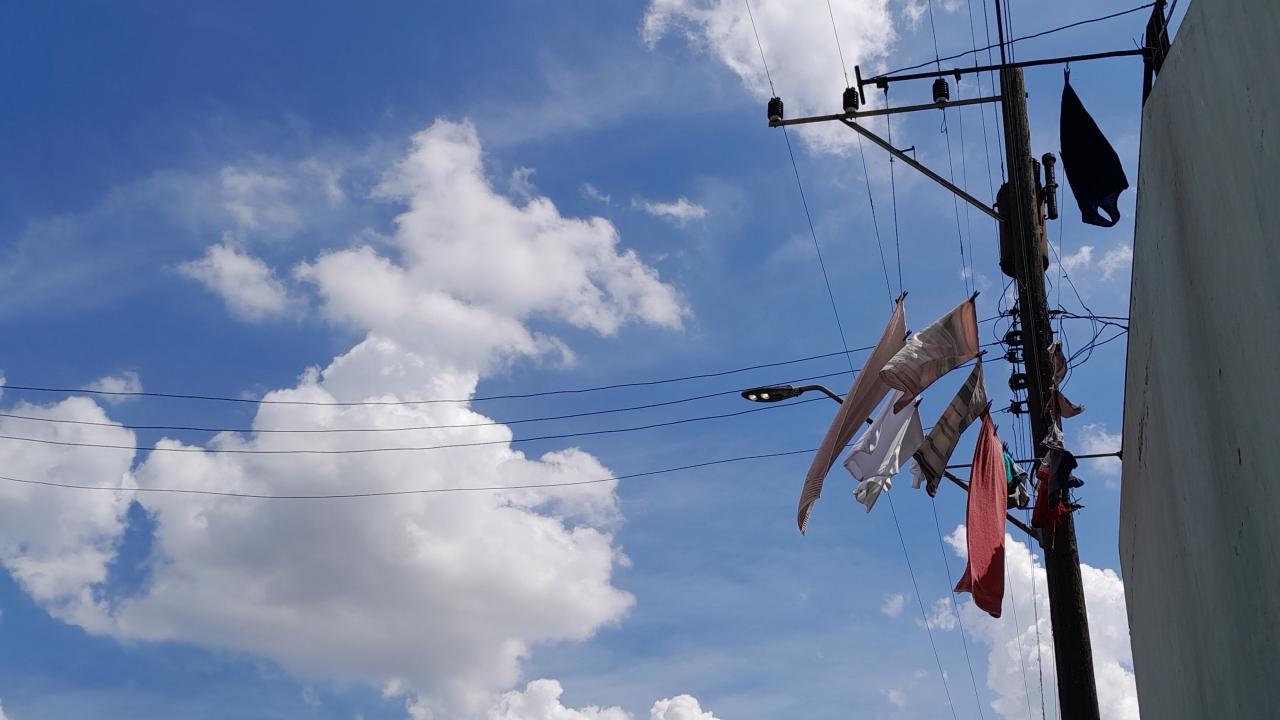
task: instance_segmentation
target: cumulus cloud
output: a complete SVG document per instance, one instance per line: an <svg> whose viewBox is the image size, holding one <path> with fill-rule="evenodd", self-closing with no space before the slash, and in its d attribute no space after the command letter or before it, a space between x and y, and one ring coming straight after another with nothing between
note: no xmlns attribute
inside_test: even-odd
<svg viewBox="0 0 1280 720"><path fill-rule="evenodd" d="M404 699L412 716L440 720L481 717L519 678L523 661L538 643L583 640L625 616L635 599L612 584L613 567L626 560L612 536L621 519L613 481L587 485L323 503L276 503L219 497L136 494L155 524L149 582L127 597L103 597L100 588L124 530L131 493L65 493L24 485L0 486L0 560L25 590L56 617L118 638L188 642L269 657L300 677L362 682ZM527 328L532 317L609 335L629 321L679 329L685 310L675 291L630 250L620 249L618 233L606 220L563 217L547 197L531 196L518 204L495 189L484 170L481 146L474 127L441 121L415 136L407 155L386 173L375 194L399 210L386 255L366 245L321 254L294 271L321 298L323 318L361 330L365 338L322 368L306 369L293 386L268 393L267 398L320 405L261 404L248 434L220 433L204 447L231 450L340 449L511 440L508 426L458 427L491 421L465 404L333 405L339 403L469 397L486 371L517 358L569 352L562 341ZM500 487L608 478L611 473L589 454L572 447L530 457L506 444L412 453L317 455L213 454L174 439L161 439L157 446L194 452L153 452L134 465L129 453L86 448L84 453L15 443L0 447L0 461L15 477L131 487L171 487L278 494L314 494L361 489ZM284 310L283 291L263 263L223 243L186 271L223 289L232 312ZM11 428L1 419L3 433L126 445L137 443L126 428L61 425ZM83 397L47 406L18 406L22 413L108 422L101 406ZM365 434L325 433L299 437L255 432L262 429L392 428L449 425L371 438ZM253 285L269 289L246 299L238 291Z"/></svg>
<svg viewBox="0 0 1280 720"><path fill-rule="evenodd" d="M619 707L602 708L591 706L580 709L566 708L560 701L563 691L561 684L554 679L542 679L529 682L524 691L513 691L505 693L500 700L487 714L487 720L631 720L631 716Z"/></svg>
<svg viewBox="0 0 1280 720"><path fill-rule="evenodd" d="M25 484L0 482L0 562L25 590L55 615L74 623L97 614L94 586L104 581L124 525L131 494L127 491L94 493L61 491ZM81 484L89 482L112 487L132 488L129 453L82 447L55 447L39 443L7 442L0 446L0 462L5 475L19 479ZM134 433L113 423L101 407L88 398L74 397L47 406L18 402L11 409L13 415L109 424L105 426L25 421L14 418L0 418L0 434L54 442L72 442L135 445Z"/></svg>
<svg viewBox="0 0 1280 720"><path fill-rule="evenodd" d="M905 603L905 595L900 593L885 594L880 610L884 614L891 617L896 617L901 614Z"/></svg>
<svg viewBox="0 0 1280 720"><path fill-rule="evenodd" d="M788 115L825 114L839 111L844 80L839 72L839 57L832 33L831 20L824 8L802 13L786 0L756 0L752 6L761 45L776 87L782 92ZM763 105L771 92L746 7L736 0L651 0L642 25L643 40L653 49L666 36L679 33L692 45L710 54L738 76L748 93ZM886 0L832 0L831 7L847 63L868 66L884 58L895 37ZM797 129L813 149L846 153L855 145L854 135L845 128L826 123L801 127Z"/></svg>
<svg viewBox="0 0 1280 720"><path fill-rule="evenodd" d="M182 264L179 269L183 274L202 283L207 288L222 297L231 313L244 320L257 321L280 316L290 309L292 302L285 288L272 269L261 260L226 243L209 246L203 257Z"/></svg>
<svg viewBox="0 0 1280 720"><path fill-rule="evenodd" d="M655 202L639 198L633 199L632 206L642 210L651 215L671 222L679 226L683 226L694 220L700 220L706 217L708 211L704 206L690 201L685 197L680 197L676 201L668 202Z"/></svg>
<svg viewBox="0 0 1280 720"><path fill-rule="evenodd" d="M540 679L529 682L524 690L504 693L500 699L487 713L486 720L633 720L633 716L621 708L589 706L575 709L562 704L563 687L556 679ZM691 695L684 694L656 701L650 711L649 720L718 720L711 712L702 709L698 700Z"/></svg>
<svg viewBox="0 0 1280 720"><path fill-rule="evenodd" d="M1057 694L1045 569L1026 544L1006 535L1006 582L1003 618L993 619L966 599L960 606L965 631L989 648L987 684L998 695L991 705L1003 718L1025 717L1028 703L1034 706L1039 702L1038 675L1043 672L1046 704ZM1113 570L1095 568L1083 563L1081 569L1088 614L1101 716L1105 720L1138 720L1139 716L1124 594L1122 581ZM964 526L960 526L946 538L955 552L963 558L966 551ZM1024 684L1024 666L1027 676L1037 678L1032 698L1027 697L1029 683Z"/></svg>
<svg viewBox="0 0 1280 720"><path fill-rule="evenodd" d="M138 374L133 371L126 371L117 376L105 376L97 379L85 385L83 389L103 393L138 393L144 390ZM102 398L105 402L117 404L131 399L126 395L117 395L105 394Z"/></svg>
<svg viewBox="0 0 1280 720"><path fill-rule="evenodd" d="M652 707L650 713L650 720L718 720L711 712L702 709L698 700L692 696L685 694L657 701Z"/></svg>
<svg viewBox="0 0 1280 720"><path fill-rule="evenodd" d="M1111 453L1121 449L1121 434L1108 432L1105 424L1099 423L1084 424L1079 430L1077 437L1079 454ZM1082 460L1081 463L1091 472L1104 478L1108 487L1117 488L1121 469L1120 459L1116 457L1108 457Z"/></svg>

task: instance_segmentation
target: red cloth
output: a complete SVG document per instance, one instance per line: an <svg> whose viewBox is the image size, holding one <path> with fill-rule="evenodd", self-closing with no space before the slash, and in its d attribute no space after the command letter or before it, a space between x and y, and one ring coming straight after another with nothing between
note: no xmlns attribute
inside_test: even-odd
<svg viewBox="0 0 1280 720"><path fill-rule="evenodd" d="M955 588L955 592L971 592L976 605L994 617L1000 617L1004 588L1004 528L1007 505L1007 482L1002 447L989 413L984 411L981 416L982 424L976 447L971 471L966 515L968 560L964 574Z"/></svg>

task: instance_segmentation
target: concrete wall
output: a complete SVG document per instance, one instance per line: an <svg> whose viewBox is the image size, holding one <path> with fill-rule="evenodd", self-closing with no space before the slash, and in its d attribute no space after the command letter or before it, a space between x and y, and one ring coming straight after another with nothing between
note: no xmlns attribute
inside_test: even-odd
<svg viewBox="0 0 1280 720"><path fill-rule="evenodd" d="M1146 718L1280 718L1280 0L1197 0L1190 8L1154 91L1144 109L1126 390L1120 545L1141 714Z"/></svg>

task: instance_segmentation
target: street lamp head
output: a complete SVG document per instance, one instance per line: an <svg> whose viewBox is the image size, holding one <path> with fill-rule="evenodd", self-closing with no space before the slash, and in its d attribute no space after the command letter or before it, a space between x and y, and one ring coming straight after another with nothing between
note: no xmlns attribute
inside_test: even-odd
<svg viewBox="0 0 1280 720"><path fill-rule="evenodd" d="M803 390L795 388L789 385L781 386L767 386L748 389L741 392L742 397L747 400L755 402L768 403L776 402L796 397L803 393Z"/></svg>

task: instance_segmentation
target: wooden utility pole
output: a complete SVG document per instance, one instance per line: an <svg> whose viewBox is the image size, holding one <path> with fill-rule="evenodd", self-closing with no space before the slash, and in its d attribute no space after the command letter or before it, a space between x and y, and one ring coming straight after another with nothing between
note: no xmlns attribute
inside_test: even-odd
<svg viewBox="0 0 1280 720"><path fill-rule="evenodd" d="M1054 381L1049 349L1053 339L1046 296L1042 248L1043 224L1036 166L1031 151L1022 68L1001 69L1002 106L1009 179L1008 208L1003 208L1013 243L1019 311L1022 328L1027 379L1028 408L1037 457L1045 456L1043 441L1057 424L1052 407ZM1061 715L1064 720L1098 720L1099 712L1091 646L1073 517L1067 513L1052 536L1042 530L1041 544L1044 548Z"/></svg>

